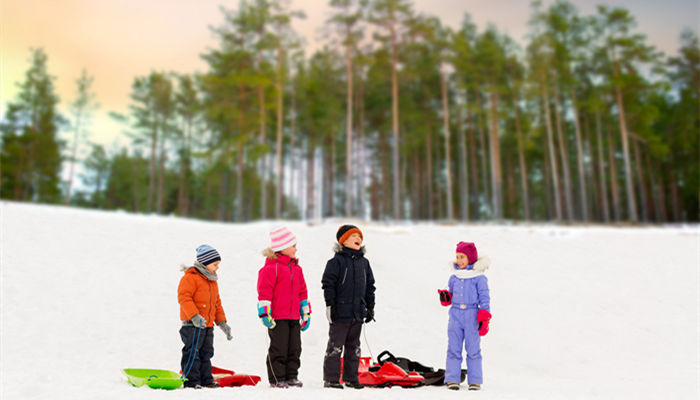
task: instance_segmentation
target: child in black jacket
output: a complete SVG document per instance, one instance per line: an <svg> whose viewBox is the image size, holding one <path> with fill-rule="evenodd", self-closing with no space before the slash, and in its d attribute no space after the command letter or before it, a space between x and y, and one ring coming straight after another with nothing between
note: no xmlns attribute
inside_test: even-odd
<svg viewBox="0 0 700 400"><path fill-rule="evenodd" d="M324 360L324 387L343 388L340 384L340 356L344 347L343 378L346 386L360 389L364 387L359 383L358 374L359 359L361 354L360 337L363 322L374 321L375 290L373 273L368 260L364 256L365 251L362 232L354 225L342 225L336 235L337 242L334 257L328 261L322 279L322 285L326 307L326 315L330 325L328 345Z"/></svg>

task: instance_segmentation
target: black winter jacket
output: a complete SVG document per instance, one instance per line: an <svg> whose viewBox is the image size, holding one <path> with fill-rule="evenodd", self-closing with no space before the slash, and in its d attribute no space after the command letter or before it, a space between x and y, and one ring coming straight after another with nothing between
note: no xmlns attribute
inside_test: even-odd
<svg viewBox="0 0 700 400"><path fill-rule="evenodd" d="M365 250L363 246L360 250L354 250L336 245L334 257L328 261L322 278L322 285L326 306L335 304L337 313L334 321L342 321L363 320L367 314L367 306L374 307L375 297L375 282L369 262L364 256Z"/></svg>

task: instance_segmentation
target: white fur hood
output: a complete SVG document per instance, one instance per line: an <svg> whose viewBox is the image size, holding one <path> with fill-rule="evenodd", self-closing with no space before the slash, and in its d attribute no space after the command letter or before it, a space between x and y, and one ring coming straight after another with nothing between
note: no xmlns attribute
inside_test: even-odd
<svg viewBox="0 0 700 400"><path fill-rule="evenodd" d="M449 262L449 267L450 275L455 275L457 278L464 279L472 278L478 276L483 275L490 266L491 262L489 256L480 256L477 260L471 270L463 269L465 270L457 269L456 270L454 261Z"/></svg>

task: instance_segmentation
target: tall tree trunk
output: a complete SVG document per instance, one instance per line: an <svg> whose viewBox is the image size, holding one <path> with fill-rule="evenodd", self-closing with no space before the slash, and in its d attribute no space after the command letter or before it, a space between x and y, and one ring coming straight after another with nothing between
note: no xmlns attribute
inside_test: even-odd
<svg viewBox="0 0 700 400"><path fill-rule="evenodd" d="M359 174L358 204L359 206L358 211L363 218L367 217L365 203L366 205L366 189L368 184L367 175L367 152L365 131L364 86L361 79L358 91L359 122L358 126L359 132L359 166L358 170Z"/></svg>
<svg viewBox="0 0 700 400"><path fill-rule="evenodd" d="M389 154L391 151L391 144L387 147L385 142L382 153L384 154L382 157L382 186L380 202L381 206L380 211L380 218L384 219L393 216L393 199L391 195L390 179L389 179L391 167Z"/></svg>
<svg viewBox="0 0 700 400"><path fill-rule="evenodd" d="M20 146L19 155L19 159L15 174L14 193L13 199L16 201L20 201L21 199L23 184L24 179L23 178L25 168L25 146Z"/></svg>
<svg viewBox="0 0 700 400"><path fill-rule="evenodd" d="M296 179L301 167L301 162L297 159L296 138L296 106L295 95L292 91L290 95L291 99L290 112L290 125L289 134L290 138L289 155L290 186L289 197L292 200L288 202L285 213L289 217L294 218L295 214L294 210L289 206L293 206L297 199L296 186Z"/></svg>
<svg viewBox="0 0 700 400"><path fill-rule="evenodd" d="M420 157L418 152L411 152L411 160L410 164L412 180L411 178L410 193L411 211L410 220L416 220L420 219L420 184L421 172Z"/></svg>
<svg viewBox="0 0 700 400"><path fill-rule="evenodd" d="M277 80L276 85L277 105L276 160L276 185L275 208L275 218L281 218L283 186L282 151L283 121L283 70L283 50L281 46L277 48Z"/></svg>
<svg viewBox="0 0 700 400"><path fill-rule="evenodd" d="M566 206L566 213L568 221L576 218L576 215L573 203L573 195L568 153L568 146L563 130L563 125L560 114L559 103L560 98L557 85L555 85L554 90L554 100L553 98L554 111L560 156L562 161L562 172L564 183L564 195Z"/></svg>
<svg viewBox="0 0 700 400"><path fill-rule="evenodd" d="M346 160L345 193L345 215L349 217L352 216L352 189L353 171L352 167L353 151L352 147L353 143L353 129L352 125L353 111L353 82L352 59L352 52L351 45L349 41L350 35L350 26L346 24L346 38L348 42L346 46L346 78L347 82L346 127Z"/></svg>
<svg viewBox="0 0 700 400"><path fill-rule="evenodd" d="M638 218L634 189L629 150L629 143L622 93L620 86L616 83L615 88L615 95L618 111L618 116L622 141L623 153L625 168L625 175L628 205L628 216L630 221L635 222L639 219ZM617 78L619 74L619 67L616 60L614 48L611 48L613 67L613 73L615 78Z"/></svg>
<svg viewBox="0 0 700 400"><path fill-rule="evenodd" d="M381 215L380 213L381 203L379 196L379 184L377 181L376 171L370 178L371 179L370 188L370 213L371 219L375 220L379 220Z"/></svg>
<svg viewBox="0 0 700 400"><path fill-rule="evenodd" d="M483 100L481 92L477 91L478 112L477 111L480 154L481 168L482 192L484 195L484 204L489 204L489 199L491 199L491 195L490 186L488 178L488 166L487 161L488 147L484 126L484 115L486 114ZM479 208L481 205L481 200L479 203Z"/></svg>
<svg viewBox="0 0 700 400"><path fill-rule="evenodd" d="M450 221L454 219L453 206L452 181L451 164L450 134L449 121L449 107L447 93L447 80L444 72L440 73L441 79L442 103L443 122L445 137L445 163L446 185L446 201L447 211L446 219Z"/></svg>
<svg viewBox="0 0 700 400"><path fill-rule="evenodd" d="M221 222L225 222L226 210L227 206L226 202L228 190L228 168L222 174L220 179L219 194L219 202L217 214L217 220Z"/></svg>
<svg viewBox="0 0 700 400"><path fill-rule="evenodd" d="M183 129L184 133L184 139L182 144L178 188L178 194L177 209L180 216L187 216L187 198L188 196L186 188L186 181L187 171L189 171L189 143L190 131L192 124L190 118L186 118Z"/></svg>
<svg viewBox="0 0 700 400"><path fill-rule="evenodd" d="M244 166L243 143L239 140L237 151L237 184L236 199L235 203L236 207L235 212L237 221L241 222L243 218L243 212L244 208L243 203L243 168ZM245 103L245 99L243 85L239 82L237 95L239 111L238 109L237 128L239 135L244 135L245 123L243 109ZM233 160L233 156L229 159ZM265 183L263 179L262 184Z"/></svg>
<svg viewBox="0 0 700 400"><path fill-rule="evenodd" d="M542 80L542 88L543 106L545 113L545 122L550 160L551 173L553 188L553 194L555 206L555 217L557 221L562 221L562 209L561 200L558 177L558 172L555 153L556 155L553 138L553 132L550 113L549 97L548 92L546 78L543 73Z"/></svg>
<svg viewBox="0 0 700 400"><path fill-rule="evenodd" d="M647 222L649 219L649 210L648 206L646 185L643 176L643 172L641 158L641 153L639 149L639 140L633 140L633 149L634 155L633 155L636 164L637 182L639 186L639 192L641 203L641 211L640 209L641 217L641 221Z"/></svg>
<svg viewBox="0 0 700 400"><path fill-rule="evenodd" d="M611 188L612 192L613 206L613 213L615 221L621 221L621 210L620 197L617 180L617 171L614 153L614 143L612 140L611 130L608 125L607 134L608 143L609 165L609 169Z"/></svg>
<svg viewBox="0 0 700 400"><path fill-rule="evenodd" d="M444 160L444 156L441 152L441 147L439 144L439 124L436 128L436 142L434 146L432 146L433 150L433 154L432 158L434 163L433 168L436 178L434 188L436 193L433 199L435 203L434 208L434 214L436 219L442 219L446 214L445 209L444 188L441 179L437 178L442 167L442 160Z"/></svg>
<svg viewBox="0 0 700 400"><path fill-rule="evenodd" d="M655 219L657 223L661 223L666 222L665 201L664 188L662 182L657 180L657 173L656 175L657 168L656 163L652 162L648 152L646 152L645 157L646 163L648 166L648 171L654 196Z"/></svg>
<svg viewBox="0 0 700 400"><path fill-rule="evenodd" d="M235 212L236 216L235 218L237 222L243 222L243 209L244 211L243 202L243 181L244 159L244 148L243 143L239 143L237 151L237 174L236 203L236 208Z"/></svg>
<svg viewBox="0 0 700 400"><path fill-rule="evenodd" d="M667 168L667 181L669 182L671 199L671 203L673 214L673 222L680 222L682 219L682 215L680 202L680 198L677 179L675 174L672 168Z"/></svg>
<svg viewBox="0 0 700 400"><path fill-rule="evenodd" d="M467 154L465 133L462 116L462 107L458 105L457 108L457 129L459 148L459 183L460 192L459 196L460 200L461 216L461 221L469 221L469 179L468 181L469 172L467 160ZM467 104L464 105L468 116L468 111Z"/></svg>
<svg viewBox="0 0 700 400"><path fill-rule="evenodd" d="M151 154L149 166L149 183L147 203L147 211L148 213L152 212L153 199L153 195L155 187L155 168L157 153L158 134L157 127L154 123L153 130L151 140Z"/></svg>
<svg viewBox="0 0 700 400"><path fill-rule="evenodd" d="M601 115L599 110L596 110L596 123L597 141L599 176L601 196L601 206L603 213L603 219L607 224L610 220L610 208L608 202L608 194L605 176L603 141L602 132Z"/></svg>
<svg viewBox="0 0 700 400"><path fill-rule="evenodd" d="M159 168L158 175L157 202L157 208L156 212L159 214L163 212L164 189L165 162L166 155L165 152L165 147L166 131L165 127L166 123L165 117L163 122L162 137L160 143Z"/></svg>
<svg viewBox="0 0 700 400"><path fill-rule="evenodd" d="M469 156L471 167L471 186L474 193L471 197L473 202L473 212L475 221L481 219L479 198L480 199L478 163L475 140L475 129L474 124L471 120L471 115L467 109L468 137ZM467 184L465 180L465 185Z"/></svg>
<svg viewBox="0 0 700 400"><path fill-rule="evenodd" d="M427 177L427 200L428 220L434 220L433 199L433 175L432 168L433 164L432 159L432 133L430 124L428 123L426 127L427 138L426 139L426 155Z"/></svg>
<svg viewBox="0 0 700 400"><path fill-rule="evenodd" d="M74 176L75 160L76 162L78 144L79 140L79 136L81 121L81 112L78 112L76 123L74 131L74 138L71 153L70 165L70 169L66 192L64 200L64 204L68 204L70 200L72 187Z"/></svg>
<svg viewBox="0 0 700 400"><path fill-rule="evenodd" d="M399 106L397 70L398 56L397 41L394 22L390 22L389 26L390 30L391 48L391 68L392 90L392 122L393 144L392 154L393 166L393 216L394 220L398 220L401 216L400 209L400 190L399 181L400 177L399 160Z"/></svg>
<svg viewBox="0 0 700 400"><path fill-rule="evenodd" d="M498 110L498 98L493 87L490 93L490 126L489 135L492 183L493 199L493 218L498 220L503 219L502 180L500 148Z"/></svg>
<svg viewBox="0 0 700 400"><path fill-rule="evenodd" d="M517 137L519 162L522 193L522 204L525 220L528 221L531 219L529 205L529 195L527 175L527 167L524 146L524 142L519 113L519 108L517 104L517 96L514 96L513 100L515 121Z"/></svg>
<svg viewBox="0 0 700 400"><path fill-rule="evenodd" d="M582 126L582 133L584 157L589 160L584 166L584 170L586 182L588 214L590 220L598 221L602 220L601 213L598 206L599 193L597 189L598 185L595 174L596 160L595 153L592 147L592 139L590 127L590 114L585 113L585 110L581 118Z"/></svg>
<svg viewBox="0 0 700 400"><path fill-rule="evenodd" d="M584 159L581 129L575 99L575 93L573 88L570 89L571 102L572 102L571 106L573 115L575 130L577 154L577 161L579 180L579 187L581 218L584 222L588 222L588 202L586 186Z"/></svg>
<svg viewBox="0 0 700 400"><path fill-rule="evenodd" d="M545 204L545 220L550 221L557 217L552 213L553 208L552 205L553 201L556 205L556 193L553 189L551 183L553 180L551 172L550 160L552 159L551 154L551 148L548 144L549 135L542 135L543 141L543 162L544 176L543 185Z"/></svg>
<svg viewBox="0 0 700 400"><path fill-rule="evenodd" d="M261 198L260 209L261 219L265 219L267 216L267 183L266 185L267 175L266 160L267 154L263 154L258 160L258 172L260 176L261 184ZM258 141L260 145L264 145L266 141L266 129L264 84L260 84L257 88L258 96L258 112L259 134ZM259 72L262 73L261 65L262 61L262 51L258 51L256 62L257 67ZM259 41L263 42L264 32L261 28L259 32Z"/></svg>
<svg viewBox="0 0 700 400"><path fill-rule="evenodd" d="M307 184L306 188L307 190L306 201L307 205L306 210L306 216L307 220L314 220L315 196L314 190L315 186L315 150L314 146L307 142Z"/></svg>

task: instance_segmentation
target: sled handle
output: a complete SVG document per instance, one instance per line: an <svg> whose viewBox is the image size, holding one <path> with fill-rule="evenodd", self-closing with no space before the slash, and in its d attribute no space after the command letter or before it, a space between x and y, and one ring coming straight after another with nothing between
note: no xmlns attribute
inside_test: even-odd
<svg viewBox="0 0 700 400"><path fill-rule="evenodd" d="M396 358L392 353L387 350L385 350L379 354L377 358L377 362L381 365L382 365L387 362L392 362L396 363L397 359ZM382 357L386 355L388 359L383 361Z"/></svg>

